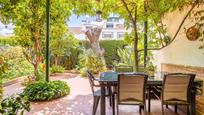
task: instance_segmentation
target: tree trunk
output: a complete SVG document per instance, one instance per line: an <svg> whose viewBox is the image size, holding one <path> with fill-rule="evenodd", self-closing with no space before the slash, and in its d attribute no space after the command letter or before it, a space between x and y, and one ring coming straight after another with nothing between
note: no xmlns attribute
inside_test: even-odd
<svg viewBox="0 0 204 115"><path fill-rule="evenodd" d="M95 54L100 57L103 57L104 55L104 49L101 49L99 43L99 37L102 29L100 28L94 28L87 30L85 33L85 34L89 40L91 45L91 47L94 53Z"/></svg>
<svg viewBox="0 0 204 115"><path fill-rule="evenodd" d="M58 56L56 55L54 57L54 61L56 67L58 64Z"/></svg>
<svg viewBox="0 0 204 115"><path fill-rule="evenodd" d="M38 72L38 66L41 61L42 61L41 50L39 43L39 39L38 41L39 37L39 33L37 32L35 32L34 35L34 41L35 39L34 44L34 56L33 60L34 70L35 79L38 80L37 76Z"/></svg>
<svg viewBox="0 0 204 115"><path fill-rule="evenodd" d="M135 13L134 20L132 17L133 20L132 21L134 28L133 26L134 30L134 51L135 65L135 71L138 72L139 70L139 63L138 48L138 40L137 25L137 6L135 9Z"/></svg>
<svg viewBox="0 0 204 115"><path fill-rule="evenodd" d="M139 59L138 54L138 37L136 29L137 31L137 27L135 23L134 28L134 54L135 62L134 60L135 64L134 62L135 70L137 73L139 70L139 65L138 60L139 62L138 57Z"/></svg>

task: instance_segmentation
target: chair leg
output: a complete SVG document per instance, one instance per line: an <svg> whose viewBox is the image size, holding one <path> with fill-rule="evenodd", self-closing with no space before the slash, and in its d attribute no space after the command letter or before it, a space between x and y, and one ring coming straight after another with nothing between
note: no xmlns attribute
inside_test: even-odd
<svg viewBox="0 0 204 115"><path fill-rule="evenodd" d="M166 105L166 108L168 108L168 105Z"/></svg>
<svg viewBox="0 0 204 115"><path fill-rule="evenodd" d="M164 108L162 103L161 105L162 111L162 115L164 115Z"/></svg>
<svg viewBox="0 0 204 115"><path fill-rule="evenodd" d="M108 89L108 92L110 96L109 99L109 103L111 107L112 105L112 94L111 87L106 88Z"/></svg>
<svg viewBox="0 0 204 115"><path fill-rule="evenodd" d="M187 115L190 115L189 106L188 104L187 107Z"/></svg>
<svg viewBox="0 0 204 115"><path fill-rule="evenodd" d="M112 98L112 107L113 115L115 115L115 95L113 93Z"/></svg>
<svg viewBox="0 0 204 115"><path fill-rule="evenodd" d="M143 112L144 110L144 115L147 115L146 104L144 106Z"/></svg>
<svg viewBox="0 0 204 115"><path fill-rule="evenodd" d="M98 96L94 96L93 108L92 115L95 115L97 110L98 105L100 97Z"/></svg>
<svg viewBox="0 0 204 115"><path fill-rule="evenodd" d="M119 115L119 105L117 103L117 115Z"/></svg>
<svg viewBox="0 0 204 115"><path fill-rule="evenodd" d="M139 112L141 115L141 110L142 108L140 104L139 108Z"/></svg>
<svg viewBox="0 0 204 115"><path fill-rule="evenodd" d="M178 106L176 104L175 106L175 113L177 113L177 110Z"/></svg>

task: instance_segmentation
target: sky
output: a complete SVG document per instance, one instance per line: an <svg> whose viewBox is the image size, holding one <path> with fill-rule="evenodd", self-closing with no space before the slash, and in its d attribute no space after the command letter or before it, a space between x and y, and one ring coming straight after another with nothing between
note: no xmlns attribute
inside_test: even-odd
<svg viewBox="0 0 204 115"><path fill-rule="evenodd" d="M72 15L69 20L68 23L69 27L80 27L81 25L81 21L85 19L86 19L87 16L82 16Z"/></svg>
<svg viewBox="0 0 204 115"><path fill-rule="evenodd" d="M89 17L87 16L78 16L74 14L70 17L70 18L68 22L67 22L69 27L80 27L81 25L82 20L83 20ZM7 36L8 34L12 34L13 32L14 25L11 24L5 25L0 22L0 36Z"/></svg>

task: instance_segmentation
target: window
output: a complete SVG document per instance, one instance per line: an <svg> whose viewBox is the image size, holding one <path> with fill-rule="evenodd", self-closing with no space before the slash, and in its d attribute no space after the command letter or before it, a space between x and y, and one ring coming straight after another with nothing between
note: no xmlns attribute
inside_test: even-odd
<svg viewBox="0 0 204 115"><path fill-rule="evenodd" d="M102 38L113 38L113 32L103 32L102 34Z"/></svg>
<svg viewBox="0 0 204 115"><path fill-rule="evenodd" d="M107 21L109 22L113 22L113 18L108 18Z"/></svg>
<svg viewBox="0 0 204 115"><path fill-rule="evenodd" d="M115 22L119 22L119 18L115 18Z"/></svg>
<svg viewBox="0 0 204 115"><path fill-rule="evenodd" d="M113 24L106 24L106 28L113 28Z"/></svg>
<svg viewBox="0 0 204 115"><path fill-rule="evenodd" d="M118 32L117 34L117 38L123 38L124 36L124 32Z"/></svg>

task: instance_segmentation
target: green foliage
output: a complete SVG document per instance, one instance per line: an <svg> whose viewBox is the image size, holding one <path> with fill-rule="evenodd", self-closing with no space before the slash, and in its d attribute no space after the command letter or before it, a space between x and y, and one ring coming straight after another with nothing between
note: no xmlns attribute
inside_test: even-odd
<svg viewBox="0 0 204 115"><path fill-rule="evenodd" d="M81 68L80 71L80 76L83 77L87 77L87 70L84 66L84 68Z"/></svg>
<svg viewBox="0 0 204 115"><path fill-rule="evenodd" d="M124 41L122 40L100 40L99 42L101 47L104 48L105 51L104 56L107 67L113 67L114 63L113 64L113 60L119 60L119 58L116 54L116 50L119 48L120 48L125 45ZM90 49L90 45L88 41L86 40L82 40L81 43L82 46L88 49L89 47Z"/></svg>
<svg viewBox="0 0 204 115"><path fill-rule="evenodd" d="M22 83L22 85L27 86L35 82L35 80L33 76L29 76L25 77Z"/></svg>
<svg viewBox="0 0 204 115"><path fill-rule="evenodd" d="M18 45L18 43L16 39L14 38L16 37L0 37L0 46L14 46Z"/></svg>
<svg viewBox="0 0 204 115"><path fill-rule="evenodd" d="M102 59L94 54L92 50L93 49L84 49L83 53L79 55L80 60L79 63L78 68L81 69L82 69L80 72L83 72L84 73L85 69L86 70L90 70L94 73L96 73L101 72L106 70L106 68L105 64L104 59ZM83 70L84 70L84 71L81 71Z"/></svg>
<svg viewBox="0 0 204 115"><path fill-rule="evenodd" d="M51 57L52 55L51 61L51 65L61 65L67 69L73 69L77 63L78 59L77 58L80 51L79 45L79 41L70 34L67 35L59 39L57 39L51 40Z"/></svg>
<svg viewBox="0 0 204 115"><path fill-rule="evenodd" d="M132 71L134 57L133 59L133 53L132 49L133 50L131 46L129 45L130 46L126 46L122 48L119 48L117 51L117 55L118 55L120 60L114 60L115 64L115 70L120 71ZM153 63L154 59L153 60L153 55L151 51L148 51L147 67L145 68L143 67L144 63L143 61L144 59L144 55L142 51L141 53L140 51L138 60L139 62L139 71L148 73L149 71L153 71L157 68L156 67Z"/></svg>
<svg viewBox="0 0 204 115"><path fill-rule="evenodd" d="M8 68L7 62L5 60L4 56L0 55L0 99L1 99L3 95L3 91L2 80L2 74L4 74Z"/></svg>
<svg viewBox="0 0 204 115"><path fill-rule="evenodd" d="M106 64L108 67L112 67L113 65L113 58L116 60L118 60L118 57L114 55L116 51L117 48L121 48L124 44L124 41L122 40L100 40L100 45L103 49L104 47L105 52L104 59L105 57Z"/></svg>
<svg viewBox="0 0 204 115"><path fill-rule="evenodd" d="M114 71L119 72L133 72L133 66L128 65L124 64L117 64L119 65L115 66Z"/></svg>
<svg viewBox="0 0 204 115"><path fill-rule="evenodd" d="M155 0L153 1L148 1L148 5L147 3L148 6L147 6L149 10L148 10L147 14L149 18L155 20L157 22L161 21L160 20L166 13L171 12L177 9L183 10L182 9L185 7L183 6L191 5L196 2L200 1L198 0Z"/></svg>
<svg viewBox="0 0 204 115"><path fill-rule="evenodd" d="M122 63L126 65L133 66L132 64L133 64L134 59L132 51L132 47L131 47L125 46L127 47L122 48L124 49L120 48L117 50L117 55L118 55L120 59L120 63Z"/></svg>
<svg viewBox="0 0 204 115"><path fill-rule="evenodd" d="M36 79L34 80L41 81L45 80L45 64L41 63L40 62L38 69L37 68L37 72L36 76L32 76Z"/></svg>
<svg viewBox="0 0 204 115"><path fill-rule="evenodd" d="M50 70L51 70L51 73L63 73L65 69L61 66L57 66L59 65L55 66L57 65L53 65Z"/></svg>
<svg viewBox="0 0 204 115"><path fill-rule="evenodd" d="M46 0L10 0L12 1L2 0L4 1L0 1L0 13L0 20L4 23L12 23L15 25L14 30L15 35L18 42L25 50L25 53L28 60L34 67L34 73L36 77L38 73L38 67L39 63L43 61L43 54L42 49L44 48L46 31L45 32L46 22ZM67 1L68 0L52 0L51 3L50 18L50 27L51 39L58 39L63 36L67 31L66 20L70 17L72 9L72 3Z"/></svg>
<svg viewBox="0 0 204 115"><path fill-rule="evenodd" d="M19 95L15 96L8 97L2 100L0 100L0 114L5 115L16 115L18 114L23 115L24 113L24 111L30 111L30 104L28 100L26 98Z"/></svg>
<svg viewBox="0 0 204 115"><path fill-rule="evenodd" d="M14 47L11 47L3 48L0 50L0 54L4 55L5 61L6 59L7 67L7 71L2 74L3 80L4 81L18 77L29 75L33 72L33 70L32 65L28 62L23 54L22 48L18 46Z"/></svg>
<svg viewBox="0 0 204 115"><path fill-rule="evenodd" d="M70 88L65 81L49 81L51 82L39 81L41 82L36 82L27 86L22 94L23 95L27 97L29 99L27 100L34 101L45 101L58 98L69 94L70 92Z"/></svg>
<svg viewBox="0 0 204 115"><path fill-rule="evenodd" d="M199 41L201 42L201 46L200 44L199 49L202 49L203 51L204 47L204 10L202 9L197 11L193 14L193 20L191 21L195 20L196 22L194 26L197 28L198 28L199 32Z"/></svg>

